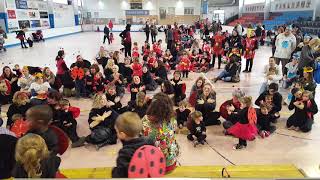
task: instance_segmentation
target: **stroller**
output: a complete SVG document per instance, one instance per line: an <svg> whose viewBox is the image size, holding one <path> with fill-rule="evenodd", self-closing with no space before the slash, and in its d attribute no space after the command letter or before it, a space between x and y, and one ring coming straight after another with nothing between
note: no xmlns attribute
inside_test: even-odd
<svg viewBox="0 0 320 180"><path fill-rule="evenodd" d="M2 50L6 51L6 48L4 46L6 35L4 34L0 34L0 52Z"/></svg>
<svg viewBox="0 0 320 180"><path fill-rule="evenodd" d="M43 37L43 34L41 30L38 30L34 33L32 33L32 37L34 42L36 42L45 41Z"/></svg>

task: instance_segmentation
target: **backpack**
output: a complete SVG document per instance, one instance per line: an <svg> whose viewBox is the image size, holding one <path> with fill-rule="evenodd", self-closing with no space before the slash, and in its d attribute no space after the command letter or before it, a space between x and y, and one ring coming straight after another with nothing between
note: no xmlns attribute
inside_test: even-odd
<svg viewBox="0 0 320 180"><path fill-rule="evenodd" d="M113 141L117 139L116 135L110 128L102 127L98 127L94 129L93 129L91 133L88 137L88 142L92 144L98 144L103 143L109 141L108 143L112 144Z"/></svg>

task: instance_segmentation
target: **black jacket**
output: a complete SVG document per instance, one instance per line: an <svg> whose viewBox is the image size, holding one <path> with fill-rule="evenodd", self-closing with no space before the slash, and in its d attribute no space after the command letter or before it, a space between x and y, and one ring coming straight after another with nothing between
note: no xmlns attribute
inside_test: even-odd
<svg viewBox="0 0 320 180"><path fill-rule="evenodd" d="M104 35L109 36L110 31L108 27L105 26L104 29Z"/></svg>
<svg viewBox="0 0 320 180"><path fill-rule="evenodd" d="M234 77L236 75L238 68L236 63L229 63L225 66L225 70L229 73L231 77Z"/></svg>
<svg viewBox="0 0 320 180"><path fill-rule="evenodd" d="M42 173L40 178L55 178L57 172L60 165L61 160L60 157L58 157L54 155L50 155L47 159L45 159L40 162L41 166L41 169ZM13 176L16 178L28 178L28 174L27 173L24 169L22 164L17 163L16 166L13 171Z"/></svg>
<svg viewBox="0 0 320 180"><path fill-rule="evenodd" d="M48 128L48 130L44 132L41 132L37 130L31 130L27 132L30 133L36 134L42 137L45 141L49 151L54 155L58 154L59 148L58 142L58 138L56 134L52 129Z"/></svg>
<svg viewBox="0 0 320 180"><path fill-rule="evenodd" d="M24 118L25 116L25 114L28 109L32 106L30 103L28 103L25 105L18 106L15 104L11 104L7 112L7 126L11 127L12 126L14 122L12 120L12 116L15 114L21 114Z"/></svg>
<svg viewBox="0 0 320 180"><path fill-rule="evenodd" d="M271 111L276 112L280 112L282 108L282 96L279 92L275 92L277 93L274 93L273 98L273 105L275 106L273 106ZM260 106L260 101L262 100L264 101L266 96L270 94L269 93L268 91L263 92L265 93L260 94L260 95L256 101L255 102L256 105L259 106Z"/></svg>
<svg viewBox="0 0 320 180"><path fill-rule="evenodd" d="M91 64L88 60L84 60L82 61L78 61L74 63L69 67L72 68L76 66L79 68L83 68L81 69L86 68L88 68L89 69L91 65Z"/></svg>
<svg viewBox="0 0 320 180"><path fill-rule="evenodd" d="M123 145L122 149L119 150L118 156L116 162L116 168L115 166L112 170L112 178L127 178L128 176L128 168L131 160L136 150L145 145L154 145L154 141L153 143L150 139L143 138L145 137L141 137L139 138L133 139L129 141L122 141Z"/></svg>
<svg viewBox="0 0 320 180"><path fill-rule="evenodd" d="M181 124L183 125L184 122L187 122L189 115L191 112L189 109L185 109L182 113L179 109L180 108L176 109L176 118L179 126Z"/></svg>
<svg viewBox="0 0 320 180"><path fill-rule="evenodd" d="M266 115L261 113L261 111L259 108L257 111L257 125L260 126L260 130L269 131L270 133L271 127L271 123L272 117L271 117L272 115L270 113Z"/></svg>
<svg viewBox="0 0 320 180"><path fill-rule="evenodd" d="M164 80L165 80L169 79L167 77L167 71L165 67L163 66L156 68L155 71L155 76L156 76Z"/></svg>
<svg viewBox="0 0 320 180"><path fill-rule="evenodd" d="M15 165L15 150L16 144L18 139L15 137L11 135L4 134L0 134L0 179L4 179L11 178L12 176L12 171Z"/></svg>
<svg viewBox="0 0 320 180"><path fill-rule="evenodd" d="M191 123L191 127L189 131L190 131L191 134L197 136L202 134L202 132L206 132L206 128L204 122L202 121L201 120L200 124L196 124L193 120Z"/></svg>
<svg viewBox="0 0 320 180"><path fill-rule="evenodd" d="M92 129L99 127L99 126L106 127L111 128L109 129L114 129L114 125L116 120L118 116L118 113L117 113L113 110L112 109L107 107L102 107L104 108L96 109L91 109L90 114L89 112L89 117L88 122L89 124L95 120L93 120L91 119L95 116L100 115L100 116L104 114L105 112L112 111L111 115L105 119L105 120L95 127Z"/></svg>

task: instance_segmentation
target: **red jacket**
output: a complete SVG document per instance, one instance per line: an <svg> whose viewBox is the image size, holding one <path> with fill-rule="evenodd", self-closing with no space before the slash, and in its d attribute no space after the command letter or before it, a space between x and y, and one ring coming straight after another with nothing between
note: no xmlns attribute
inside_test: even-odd
<svg viewBox="0 0 320 180"><path fill-rule="evenodd" d="M58 59L56 62L57 71L57 75L61 75L65 74L65 73L68 69L65 63L65 61L61 58L62 59Z"/></svg>
<svg viewBox="0 0 320 180"><path fill-rule="evenodd" d="M190 67L191 63L189 58L187 57L181 57L181 58L179 66L180 64L180 70L183 71L189 71L190 69Z"/></svg>
<svg viewBox="0 0 320 180"><path fill-rule="evenodd" d="M110 20L108 25L111 30L113 27L113 25L112 20L111 22Z"/></svg>
<svg viewBox="0 0 320 180"><path fill-rule="evenodd" d="M218 55L223 55L224 51L223 45L225 40L225 36L217 34L213 37L213 45L212 49L214 54L217 56Z"/></svg>
<svg viewBox="0 0 320 180"><path fill-rule="evenodd" d="M248 36L245 40L245 45L244 58L247 59L253 59L255 55L255 50L257 47L257 40L254 38L248 38Z"/></svg>
<svg viewBox="0 0 320 180"><path fill-rule="evenodd" d="M134 63L132 64L133 76L138 75L140 77L141 77L143 73L142 69L142 65L139 63Z"/></svg>
<svg viewBox="0 0 320 180"><path fill-rule="evenodd" d="M138 47L135 47L131 50L133 50L132 57L139 57L140 56L139 52Z"/></svg>

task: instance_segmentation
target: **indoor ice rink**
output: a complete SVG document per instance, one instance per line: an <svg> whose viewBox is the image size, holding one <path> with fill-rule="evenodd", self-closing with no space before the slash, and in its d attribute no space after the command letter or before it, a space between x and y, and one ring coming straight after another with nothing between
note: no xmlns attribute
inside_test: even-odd
<svg viewBox="0 0 320 180"><path fill-rule="evenodd" d="M320 178L320 158L318 154L320 143L320 118L318 114L320 73L320 0L14 0L0 0L0 100L0 179L27 178L64 178L68 179L121 178L188 178L291 179ZM160 159L159 164L154 159Z"/></svg>

